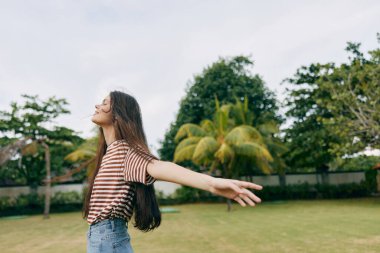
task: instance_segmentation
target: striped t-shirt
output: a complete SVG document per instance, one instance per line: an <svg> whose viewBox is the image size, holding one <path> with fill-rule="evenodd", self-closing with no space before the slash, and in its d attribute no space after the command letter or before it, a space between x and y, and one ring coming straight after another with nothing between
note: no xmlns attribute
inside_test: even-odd
<svg viewBox="0 0 380 253"><path fill-rule="evenodd" d="M134 206L134 198L135 190L131 182L139 182L149 186L157 180L147 173L147 166L153 158L145 155L141 155L128 146L125 140L116 140L109 145L103 158L98 172L95 178L91 195L89 209L89 213L87 219L88 224L93 224L105 219L112 218L121 218L129 221L132 215Z"/></svg>

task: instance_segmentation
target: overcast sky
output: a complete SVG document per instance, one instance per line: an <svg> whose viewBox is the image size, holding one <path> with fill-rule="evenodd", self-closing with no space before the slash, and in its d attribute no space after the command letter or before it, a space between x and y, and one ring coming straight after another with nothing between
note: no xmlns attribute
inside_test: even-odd
<svg viewBox="0 0 380 253"><path fill-rule="evenodd" d="M216 1L125 1L72 1L68 0L56 1L10 1L0 0L0 110L7 110L11 101L20 101L21 94L39 95L44 99L54 95L68 100L71 114L58 118L57 123L81 132L81 136L88 137L93 126L90 117L94 110L94 104L100 102L111 90L120 89L135 96L141 107L146 135L152 151L156 152L159 142L175 117L181 99L185 94L186 84L197 74L220 57L228 57L238 55L250 55L255 62L252 72L261 76L270 90L274 91L281 101L284 97L285 86L280 84L284 78L292 76L298 67L315 62L345 62L348 56L344 50L347 41L361 42L363 52L378 47L375 33L380 32L380 1L332 1Z"/></svg>

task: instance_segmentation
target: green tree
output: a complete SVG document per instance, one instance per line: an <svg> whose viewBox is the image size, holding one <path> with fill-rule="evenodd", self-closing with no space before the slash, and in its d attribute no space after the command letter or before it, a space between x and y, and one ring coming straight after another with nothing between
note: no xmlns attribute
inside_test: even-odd
<svg viewBox="0 0 380 253"><path fill-rule="evenodd" d="M274 93L268 90L260 76L251 74L251 70L253 63L248 57L242 56L237 56L232 58L222 58L203 70L201 74L195 76L193 81L189 82L186 89L186 95L180 100L180 107L175 120L170 126L161 142L161 148L158 150L161 158L165 160L173 160L176 145L174 138L180 126L186 123L191 123L198 124L204 119L211 119L215 111L214 95L216 95L221 103L234 103L234 95L242 100L246 94L249 101L254 101L254 103L249 103L248 108L252 111L255 116L254 126L273 120L277 123L281 123L282 119L277 114L278 108ZM194 166L193 162L185 162L181 164L199 171L199 166Z"/></svg>
<svg viewBox="0 0 380 253"><path fill-rule="evenodd" d="M44 217L48 219L50 210L51 162L51 157L52 147L58 148L67 146L67 143L78 144L83 140L75 134L73 130L65 127L55 126L50 129L47 127L58 115L69 113L65 107L67 104L66 100L53 97L49 98L45 101L40 100L38 96L22 95L25 101L22 105L12 102L10 112L6 111L0 111L0 130L4 137L2 142L12 146L12 142L23 140L29 140L29 142L20 146L20 151L16 156L2 155L0 156L19 160L16 167L14 162L12 167L19 171L19 175L23 175L26 179L26 183L30 186L32 191L36 191L37 186L43 181L44 174L46 175L45 184L46 184ZM10 151L7 147L1 149L4 152ZM55 165L61 160L57 158Z"/></svg>
<svg viewBox="0 0 380 253"><path fill-rule="evenodd" d="M295 86L291 89L288 89L289 94L286 100L286 104L288 108L286 115L293 121L291 126L285 130L285 137L289 150L285 157L288 165L292 171L315 171L323 173L327 172L329 168L328 164L338 156L331 150L332 143L339 144L341 140L334 134L321 122L320 118L332 118L333 116L326 108L319 106L317 101L330 94L322 91L316 83L324 67L320 64L312 64L309 66L303 66L299 68L293 78L286 79Z"/></svg>
<svg viewBox="0 0 380 253"><path fill-rule="evenodd" d="M345 141L340 145L333 146L333 150L340 154L350 154L355 153L358 149L362 149L367 147L374 148L380 148L380 48L368 52L370 58L365 58L363 53L360 52L360 43L348 43L346 50L354 55L350 59L350 63L344 63L336 67L332 65L326 66L325 73L317 81L321 88L331 94L317 101L318 105L327 109L333 116L332 118L322 119L324 124L328 125L332 132ZM380 44L380 34L379 39Z"/></svg>
<svg viewBox="0 0 380 253"><path fill-rule="evenodd" d="M315 169L320 172L326 172L333 161L345 155L353 154L361 151L366 147L379 147L379 124L380 120L379 105L380 91L379 87L380 73L379 69L380 55L379 49L368 52L371 57L367 60L359 50L360 44L349 43L345 50L355 57L349 57L349 62L337 66L333 63L322 64L318 63L300 67L294 76L286 80L295 86L289 90L289 95L286 101L288 108L286 115L290 117L293 122L292 126L286 130L286 139L289 146L289 151L286 155L288 164L294 169L311 170Z"/></svg>
<svg viewBox="0 0 380 253"><path fill-rule="evenodd" d="M175 151L174 162L179 162L189 160L198 165L205 167L209 167L211 173L217 170L222 177L229 178L238 178L242 172L242 168L251 169L255 167L268 174L272 171L269 163L274 161L266 146L264 140L259 131L250 125L244 124L244 122L252 122L253 116L248 109L248 100L246 99L244 105L237 99L235 105L229 104L219 107L219 101L215 98L216 106L216 110L212 121L208 119L202 120L200 124L186 123L180 127L175 137L175 142L178 143ZM229 212L231 208L231 202L227 200Z"/></svg>

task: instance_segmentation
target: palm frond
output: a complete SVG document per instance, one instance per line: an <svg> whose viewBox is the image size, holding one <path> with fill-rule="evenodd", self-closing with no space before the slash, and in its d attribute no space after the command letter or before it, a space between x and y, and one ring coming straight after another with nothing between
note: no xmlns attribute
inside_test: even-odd
<svg viewBox="0 0 380 253"><path fill-rule="evenodd" d="M224 140L227 144L232 145L239 145L239 144L252 141L253 142L262 143L263 141L261 135L254 127L245 125L241 125L232 129L226 136Z"/></svg>
<svg viewBox="0 0 380 253"><path fill-rule="evenodd" d="M234 158L235 154L234 150L227 144L225 143L223 143L219 148L215 154L215 157L222 163L227 163L229 162Z"/></svg>
<svg viewBox="0 0 380 253"><path fill-rule="evenodd" d="M272 169L268 162L264 159L257 158L255 162L257 167L263 172L266 174L270 174L272 171Z"/></svg>
<svg viewBox="0 0 380 253"><path fill-rule="evenodd" d="M214 154L218 148L219 144L217 142L213 137L207 136L208 137L203 137L198 143L194 151L194 153L192 159L194 162L200 165L206 165L210 164Z"/></svg>
<svg viewBox="0 0 380 253"><path fill-rule="evenodd" d="M236 125L252 125L254 116L253 114L254 113L249 110L248 105L248 98L246 94L244 97L244 103L242 103L239 97L235 96L235 104L232 106L231 111L231 116L235 121Z"/></svg>
<svg viewBox="0 0 380 253"><path fill-rule="evenodd" d="M215 108L217 112L220 108L220 104L216 94L214 94L215 102Z"/></svg>
<svg viewBox="0 0 380 253"><path fill-rule="evenodd" d="M174 158L173 162L181 162L187 160L191 160L195 149L197 144L191 144L193 145L189 145L184 148L183 148L174 154Z"/></svg>
<svg viewBox="0 0 380 253"><path fill-rule="evenodd" d="M228 115L224 112L220 110L218 110L214 115L214 119L215 125L219 136L220 135L224 135L224 133L228 126Z"/></svg>
<svg viewBox="0 0 380 253"><path fill-rule="evenodd" d="M93 158L96 154L96 150L98 139L97 137L93 137L88 139L83 143L75 150L64 157L65 160L70 160L68 161L76 162L81 160L85 160Z"/></svg>
<svg viewBox="0 0 380 253"><path fill-rule="evenodd" d="M246 143L243 143L238 145L234 147L235 150L238 155L242 155L250 157L256 157L263 158L270 162L273 161L273 158L267 149L261 145L256 143L250 142Z"/></svg>
<svg viewBox="0 0 380 253"><path fill-rule="evenodd" d="M177 152L181 150L181 149L193 144L197 144L203 137L191 136L193 137L189 137L182 140L176 147L175 152Z"/></svg>
<svg viewBox="0 0 380 253"><path fill-rule="evenodd" d="M210 135L214 135L215 133L216 128L215 127L214 123L210 120L208 119L204 119L206 120L202 120L200 123L201 128Z"/></svg>
<svg viewBox="0 0 380 253"><path fill-rule="evenodd" d="M95 152L91 150L81 149L77 149L64 157L64 159L70 161L74 162L86 159L88 159L95 156Z"/></svg>
<svg viewBox="0 0 380 253"><path fill-rule="evenodd" d="M232 105L230 104L226 104L224 105L223 105L220 107L220 111L224 112L227 116L228 116L232 107Z"/></svg>
<svg viewBox="0 0 380 253"><path fill-rule="evenodd" d="M204 130L199 126L195 124L191 123L186 123L179 128L174 139L176 141L174 142L178 142L182 139L188 137L196 136L201 137L206 136L206 131Z"/></svg>
<svg viewBox="0 0 380 253"><path fill-rule="evenodd" d="M245 113L243 106L240 100L236 95L235 98L235 103L233 107L233 117L235 118L237 125L246 124Z"/></svg>

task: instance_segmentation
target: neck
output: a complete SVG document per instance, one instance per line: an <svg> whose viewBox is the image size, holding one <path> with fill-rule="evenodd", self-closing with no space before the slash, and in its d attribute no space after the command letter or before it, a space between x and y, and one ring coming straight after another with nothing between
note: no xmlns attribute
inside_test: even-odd
<svg viewBox="0 0 380 253"><path fill-rule="evenodd" d="M106 127L102 127L103 131L103 132L107 146L108 146L113 142L116 140L115 134L115 130L113 126L108 126Z"/></svg>

